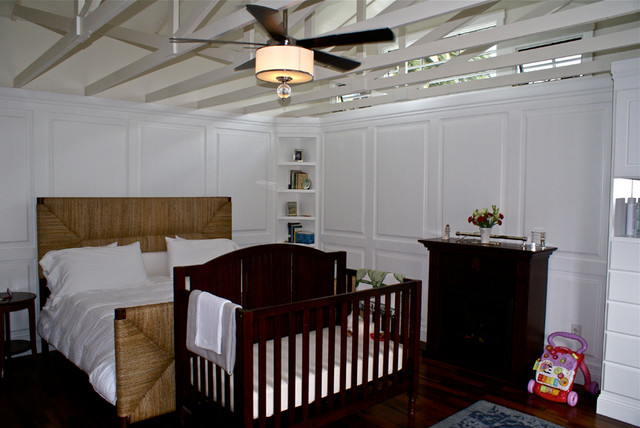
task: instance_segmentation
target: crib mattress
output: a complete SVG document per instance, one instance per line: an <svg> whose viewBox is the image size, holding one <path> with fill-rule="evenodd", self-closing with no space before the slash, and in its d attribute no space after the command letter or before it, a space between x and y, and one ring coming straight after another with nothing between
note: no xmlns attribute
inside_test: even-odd
<svg viewBox="0 0 640 428"><path fill-rule="evenodd" d="M352 343L355 338L347 337L346 356L346 387L350 389L352 381L352 371L355 367L357 371L357 385L362 385L362 370L364 362L363 353L363 345L365 340L369 341L367 382L374 379L374 360L376 356L374 352L374 341L369 335L363 336L364 324L360 320L358 343L358 357L356 362L352 361ZM340 354L341 332L337 325L335 337L335 357L333 370L329 370L328 361L329 337L328 328L323 329L322 340L322 384L321 393L323 398L328 395L328 376L332 371L334 386L334 393L338 392L340 387ZM289 381L289 337L284 337L281 342L281 392L280 407L283 412L288 407ZM267 354L266 417L271 417L274 413L274 343L272 339L266 343ZM295 341L296 347L295 392L295 407L302 405L302 390L303 378L302 355L303 347L302 334L298 334ZM309 379L308 404L315 400L315 383L317 374L315 369L316 343L316 332L309 332L309 364L310 370L307 375ZM258 402L259 394L258 375L259 355L258 344L254 344L253 353L254 374L253 397L253 414L255 419L259 416ZM402 368L403 345L397 346L390 340L389 345L389 352L386 356L388 363L387 375L393 373L394 352L398 352L398 371ZM383 343L380 342L377 356L378 364L377 378L382 377L384 373L384 362L385 356ZM212 399L226 407L225 396L217 397L214 390ZM234 409L232 386L230 409ZM210 392L205 390L206 395L211 396ZM373 324L368 331L373 332Z"/></svg>

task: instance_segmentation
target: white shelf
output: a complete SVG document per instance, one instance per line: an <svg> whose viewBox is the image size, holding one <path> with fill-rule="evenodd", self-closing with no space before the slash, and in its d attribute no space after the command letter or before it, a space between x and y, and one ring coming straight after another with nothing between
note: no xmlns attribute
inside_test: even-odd
<svg viewBox="0 0 640 428"><path fill-rule="evenodd" d="M278 166L291 166L302 167L306 166L310 167L314 167L316 166L316 162L300 162L293 161L289 162L282 162L278 163Z"/></svg>
<svg viewBox="0 0 640 428"><path fill-rule="evenodd" d="M313 216L280 216L279 215L278 220L297 221L315 221L317 217Z"/></svg>
<svg viewBox="0 0 640 428"><path fill-rule="evenodd" d="M295 222L301 222L304 230L314 232L314 244L296 244L317 247L318 241L318 215L319 205L317 188L320 183L318 163L319 155L318 144L320 136L316 134L300 136L288 134L277 136L277 160L276 189L277 195L276 242L287 242L288 234L288 223ZM291 174L295 170L306 172L311 183L311 189L289 189ZM297 202L297 212L305 215L287 216L287 202ZM293 161L294 150L303 149L303 161Z"/></svg>
<svg viewBox="0 0 640 428"><path fill-rule="evenodd" d="M312 194L316 193L316 190L314 189L279 189L278 192L281 193L297 193L306 194L304 193Z"/></svg>

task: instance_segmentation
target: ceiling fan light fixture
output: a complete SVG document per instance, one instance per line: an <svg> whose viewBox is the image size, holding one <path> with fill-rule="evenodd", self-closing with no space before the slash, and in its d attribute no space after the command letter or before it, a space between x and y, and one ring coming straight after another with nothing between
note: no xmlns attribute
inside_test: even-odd
<svg viewBox="0 0 640 428"><path fill-rule="evenodd" d="M256 51L255 64L255 74L258 79L266 82L281 83L284 78L287 83L293 84L309 82L313 79L314 65L314 55L313 51L299 46L289 45L275 45L262 47Z"/></svg>

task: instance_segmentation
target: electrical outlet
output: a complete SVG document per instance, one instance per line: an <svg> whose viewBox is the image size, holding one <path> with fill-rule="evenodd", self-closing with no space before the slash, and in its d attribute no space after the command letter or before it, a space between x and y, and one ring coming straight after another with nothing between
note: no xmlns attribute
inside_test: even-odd
<svg viewBox="0 0 640 428"><path fill-rule="evenodd" d="M582 325L580 324L572 324L571 327L571 333L575 335L582 336Z"/></svg>

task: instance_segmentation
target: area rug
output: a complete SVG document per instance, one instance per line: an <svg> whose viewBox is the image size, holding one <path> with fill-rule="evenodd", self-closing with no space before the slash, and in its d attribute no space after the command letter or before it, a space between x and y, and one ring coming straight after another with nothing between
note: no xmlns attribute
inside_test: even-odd
<svg viewBox="0 0 640 428"><path fill-rule="evenodd" d="M485 401L479 401L431 427L436 428L488 428L511 427L534 428L562 428L561 426L549 422L514 410Z"/></svg>

